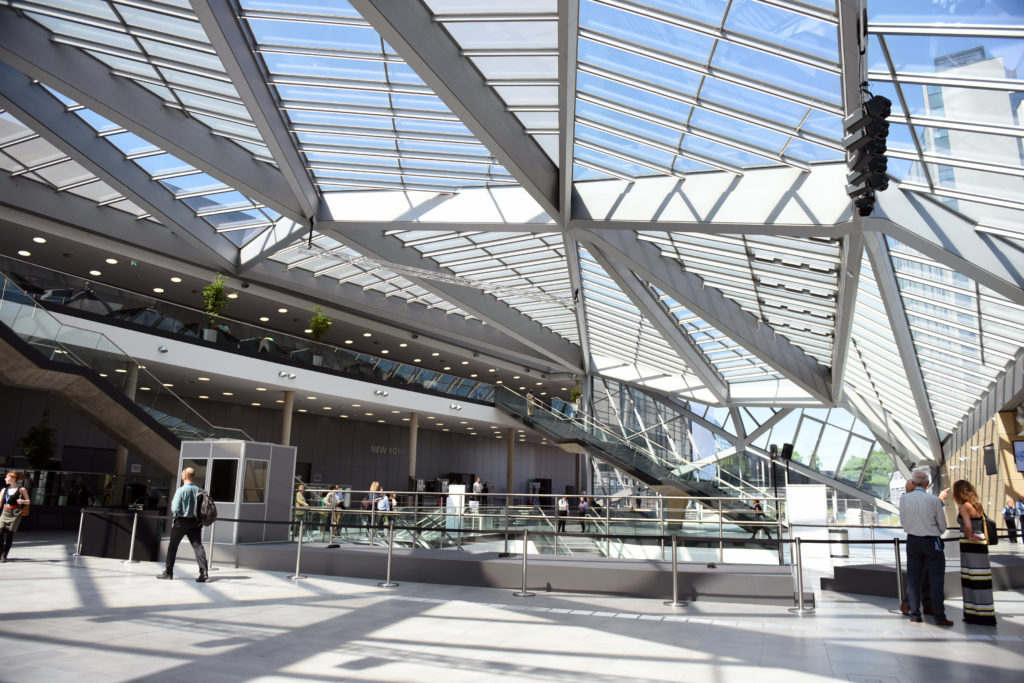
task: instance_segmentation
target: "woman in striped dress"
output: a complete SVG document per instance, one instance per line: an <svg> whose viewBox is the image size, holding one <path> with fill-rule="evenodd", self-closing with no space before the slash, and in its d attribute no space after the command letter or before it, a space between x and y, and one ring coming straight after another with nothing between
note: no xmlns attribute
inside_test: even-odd
<svg viewBox="0 0 1024 683"><path fill-rule="evenodd" d="M989 558L984 514L977 494L973 486L967 480L957 480L953 486L953 497L959 507L958 522L962 531L959 544L961 563L961 582L963 598L964 621L968 623L991 625L996 625L992 586L992 575Z"/></svg>

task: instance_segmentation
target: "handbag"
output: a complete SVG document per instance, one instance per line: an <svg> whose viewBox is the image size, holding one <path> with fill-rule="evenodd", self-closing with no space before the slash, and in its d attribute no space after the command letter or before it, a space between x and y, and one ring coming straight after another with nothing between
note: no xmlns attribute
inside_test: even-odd
<svg viewBox="0 0 1024 683"><path fill-rule="evenodd" d="M986 534L987 545L996 545L998 542L998 532L996 523L985 515L984 517Z"/></svg>

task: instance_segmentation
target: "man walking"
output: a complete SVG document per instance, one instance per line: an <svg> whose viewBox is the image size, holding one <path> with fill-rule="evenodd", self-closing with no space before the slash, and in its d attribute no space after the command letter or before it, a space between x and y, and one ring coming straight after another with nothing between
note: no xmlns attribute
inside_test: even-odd
<svg viewBox="0 0 1024 683"><path fill-rule="evenodd" d="M947 528L943 500L925 491L930 482L928 474L920 469L910 475L915 489L901 496L899 505L902 525L907 535L907 564L909 611L910 622L921 623L922 583L924 575L928 577L935 622L937 626L952 626L953 622L947 619L944 609L944 584L945 564L944 547L941 536Z"/></svg>
<svg viewBox="0 0 1024 683"><path fill-rule="evenodd" d="M186 467L181 473L182 484L175 493L171 506L173 517L164 572L155 578L166 580L173 579L173 570L178 547L183 537L187 536L192 547L199 567L199 575L196 579L197 582L206 582L208 578L207 560L201 537L202 527L197 518L197 497L200 489L194 482L194 468Z"/></svg>

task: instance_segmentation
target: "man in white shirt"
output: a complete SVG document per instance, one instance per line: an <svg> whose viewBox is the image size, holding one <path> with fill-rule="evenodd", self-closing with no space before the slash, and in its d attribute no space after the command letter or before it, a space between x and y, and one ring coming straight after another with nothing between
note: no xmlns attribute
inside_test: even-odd
<svg viewBox="0 0 1024 683"><path fill-rule="evenodd" d="M922 470L916 470L910 476L915 488L900 498L900 511L902 527L907 534L906 544L909 610L910 622L921 623L921 585L923 576L927 574L936 626L952 626L953 622L947 619L944 609L944 576L946 567L943 542L941 538L947 527L943 499L927 493L926 489L930 482L928 474Z"/></svg>

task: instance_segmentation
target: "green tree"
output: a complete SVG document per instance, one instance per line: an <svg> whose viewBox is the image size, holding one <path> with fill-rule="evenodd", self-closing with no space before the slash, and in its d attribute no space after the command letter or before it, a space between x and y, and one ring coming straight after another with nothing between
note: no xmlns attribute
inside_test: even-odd
<svg viewBox="0 0 1024 683"><path fill-rule="evenodd" d="M51 460L56 456L56 450L55 429L48 424L49 409L44 409L41 421L37 424L32 426L20 441L20 445L31 469L47 469L50 465Z"/></svg>

